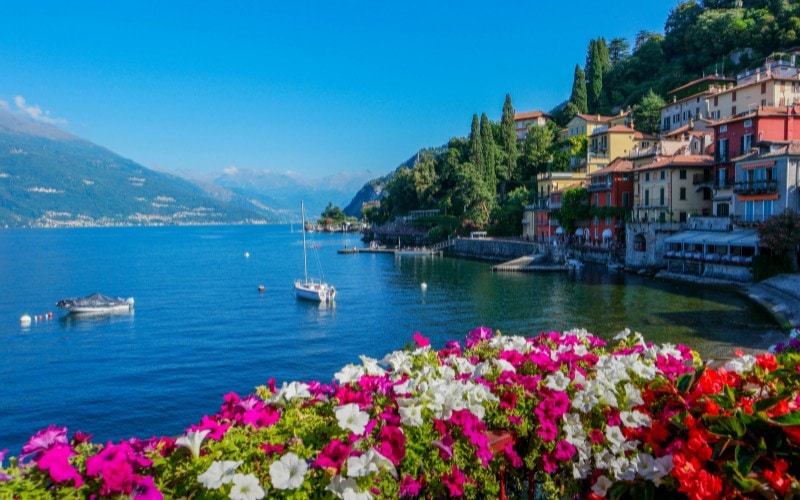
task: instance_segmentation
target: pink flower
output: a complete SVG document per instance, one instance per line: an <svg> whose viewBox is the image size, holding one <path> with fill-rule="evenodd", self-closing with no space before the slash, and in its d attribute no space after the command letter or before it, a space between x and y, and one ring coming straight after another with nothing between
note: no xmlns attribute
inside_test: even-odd
<svg viewBox="0 0 800 500"><path fill-rule="evenodd" d="M20 457L20 461L29 456L34 456L34 459L38 458L44 452L53 446L60 444L67 445L68 441L66 434L66 427L57 427L51 425L45 430L40 431L30 439L28 443L22 447Z"/></svg>
<svg viewBox="0 0 800 500"><path fill-rule="evenodd" d="M422 486L421 483L414 478L407 474L404 474L403 478L400 485L400 497L411 497L415 498L418 497Z"/></svg>
<svg viewBox="0 0 800 500"><path fill-rule="evenodd" d="M103 484L100 490L101 495L109 495L113 493L119 493L130 494L139 478L133 471L152 465L152 460L140 455L136 454L128 443L123 441L118 445L113 445L110 441L103 450L96 455L88 458L86 462L86 474L93 477L102 476Z"/></svg>
<svg viewBox="0 0 800 500"><path fill-rule="evenodd" d="M428 347L430 344L430 340L422 336L419 332L415 332L415 334L411 337L419 348Z"/></svg>
<svg viewBox="0 0 800 500"><path fill-rule="evenodd" d="M200 424L190 426L190 431L195 431L210 430L211 432L207 435L207 439L218 441L222 439L226 432L231 427L231 423L227 423L223 424L218 422L215 417L203 416Z"/></svg>
<svg viewBox="0 0 800 500"><path fill-rule="evenodd" d="M132 498L136 500L163 500L163 496L156 486L152 477L150 476L146 476L142 477L139 477L132 493Z"/></svg>
<svg viewBox="0 0 800 500"><path fill-rule="evenodd" d="M449 434L445 434L441 440L432 441L432 445L439 449L439 455L442 460L448 460L452 458L453 454L453 445L455 441Z"/></svg>
<svg viewBox="0 0 800 500"><path fill-rule="evenodd" d="M377 449L382 455L391 461L394 466L398 466L406 454L405 443L406 445L406 438L402 430L398 427L387 425L381 429L379 437L381 441Z"/></svg>
<svg viewBox="0 0 800 500"><path fill-rule="evenodd" d="M272 426L280 420L280 412L276 409L270 406L261 405L259 406L245 411L242 419L243 423L252 425L257 429L268 427Z"/></svg>
<svg viewBox="0 0 800 500"><path fill-rule="evenodd" d="M492 330L486 327L481 326L469 332L469 336L466 342L467 346L471 347L475 345L481 341L491 339L492 335Z"/></svg>
<svg viewBox="0 0 800 500"><path fill-rule="evenodd" d="M449 494L452 497L462 496L464 492L464 488L463 487L466 477L456 464L453 464L450 473L443 473L442 478L442 483L448 488Z"/></svg>
<svg viewBox="0 0 800 500"><path fill-rule="evenodd" d="M265 453L269 457L276 454L282 454L284 450L285 446L282 444L273 444L268 442L261 445L260 447Z"/></svg>
<svg viewBox="0 0 800 500"><path fill-rule="evenodd" d="M341 467L349 456L352 446L344 444L340 439L335 439L322 448L314 464L315 466L323 469L332 468L336 470L337 474L341 472Z"/></svg>
<svg viewBox="0 0 800 500"><path fill-rule="evenodd" d="M59 483L73 479L75 488L77 488L83 485L83 479L78 470L69 463L69 458L76 454L68 445L62 444L58 444L43 452L36 465L43 470L48 470L52 480Z"/></svg>
<svg viewBox="0 0 800 500"><path fill-rule="evenodd" d="M562 440L557 443L556 448L554 455L555 459L563 462L570 460L574 456L576 452L576 448L572 444L565 440Z"/></svg>
<svg viewBox="0 0 800 500"><path fill-rule="evenodd" d="M518 468L522 467L523 463L521 458L514 449L513 442L507 442L504 451L506 457L514 468Z"/></svg>
<svg viewBox="0 0 800 500"><path fill-rule="evenodd" d="M548 420L546 421L540 421L540 424L536 431L537 434L541 437L544 442L550 442L554 441L558 434L558 426L553 422Z"/></svg>

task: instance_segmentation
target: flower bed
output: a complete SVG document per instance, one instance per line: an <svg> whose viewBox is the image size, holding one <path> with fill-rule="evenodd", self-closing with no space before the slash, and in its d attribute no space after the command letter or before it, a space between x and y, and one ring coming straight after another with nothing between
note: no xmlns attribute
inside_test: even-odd
<svg viewBox="0 0 800 500"><path fill-rule="evenodd" d="M133 498L361 498L446 497L488 498L528 496L600 498L682 496L691 498L746 497L783 498L800 493L798 447L800 443L800 343L797 339L759 356L740 355L722 366L710 368L688 347L647 344L638 333L622 332L612 346L584 331L544 333L534 338L510 337L480 327L470 333L464 344L454 342L437 351L419 334L414 335L415 347L389 354L381 362L365 357L337 372L333 384L294 382L260 387L249 397L227 394L218 414L204 417L178 438L131 439L117 443L94 444L89 435L77 432L68 438L66 429L53 426L36 434L6 467L0 452L0 498L75 498L127 496Z"/></svg>

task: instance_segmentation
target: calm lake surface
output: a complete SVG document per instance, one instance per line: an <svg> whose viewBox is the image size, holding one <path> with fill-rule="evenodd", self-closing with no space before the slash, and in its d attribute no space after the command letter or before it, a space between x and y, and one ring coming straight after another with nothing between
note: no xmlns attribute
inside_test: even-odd
<svg viewBox="0 0 800 500"><path fill-rule="evenodd" d="M328 307L296 300L291 283L303 273L302 240L299 225L243 226L0 230L0 448L15 454L33 433L52 424L92 433L95 441L177 434L219 408L224 394L232 391L244 396L273 377L278 381L331 381L334 373L363 354L378 358L409 343L416 330L430 338L437 349L450 340L462 340L468 331L483 324L509 334L532 336L544 331L582 327L607 340L626 327L643 333L649 341L688 344L706 357L728 356L737 347L765 348L782 337L775 322L761 308L737 294L710 287L658 281L589 265L577 273L517 274L493 273L489 263L438 257L399 257L389 254L338 255L338 248L362 244L353 235L313 234L326 279L337 287L336 304ZM93 318L75 318L54 308L58 299L95 293L135 298L135 313ZM19 317L54 313L54 318L22 328ZM309 274L318 274L313 252L309 253Z"/></svg>

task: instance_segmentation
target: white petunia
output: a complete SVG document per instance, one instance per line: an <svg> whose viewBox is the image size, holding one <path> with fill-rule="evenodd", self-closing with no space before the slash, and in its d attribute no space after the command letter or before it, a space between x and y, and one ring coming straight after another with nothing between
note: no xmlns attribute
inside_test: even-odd
<svg viewBox="0 0 800 500"><path fill-rule="evenodd" d="M742 356L732 359L726 362L724 366L726 370L735 372L741 374L748 371L752 370L755 365L756 359L753 355L743 355Z"/></svg>
<svg viewBox="0 0 800 500"><path fill-rule="evenodd" d="M251 473L247 474L235 474L232 481L233 485L229 494L229 498L232 500L259 500L265 497L265 492L259 483L257 478Z"/></svg>
<svg viewBox="0 0 800 500"><path fill-rule="evenodd" d="M294 490L303 484L308 467L307 463L292 452L288 452L279 460L270 465L270 475L272 484L274 488L284 490L289 489Z"/></svg>
<svg viewBox="0 0 800 500"><path fill-rule="evenodd" d="M545 378L544 382L546 387L551 389L555 391L559 391L564 392L569 385L570 381L569 377L562 372L558 371L552 373Z"/></svg>
<svg viewBox="0 0 800 500"><path fill-rule="evenodd" d="M626 439L618 426L607 426L605 430L605 437L609 444L609 448L612 453L618 452L621 448Z"/></svg>
<svg viewBox="0 0 800 500"><path fill-rule="evenodd" d="M651 455L644 453L640 453L637 457L637 473L645 479L652 481L657 487L660 483L662 478L668 476L673 467L672 455L667 455L657 459Z"/></svg>
<svg viewBox="0 0 800 500"><path fill-rule="evenodd" d="M334 375L335 379L342 385L345 385L351 383L358 382L365 373L364 367L352 364L348 364L339 371Z"/></svg>
<svg viewBox="0 0 800 500"><path fill-rule="evenodd" d="M350 477L362 477L385 470L389 472L394 478L397 478L397 472L392 462L372 448L365 453L357 457L349 457L347 461L347 475Z"/></svg>
<svg viewBox="0 0 800 500"><path fill-rule="evenodd" d="M609 488L613 485L612 481L605 476L601 474L597 479L595 483L591 488L593 493L601 497L605 497Z"/></svg>
<svg viewBox="0 0 800 500"><path fill-rule="evenodd" d="M301 382L292 382L288 384L284 382L282 386L277 393L270 399L269 403L287 403L299 398L310 398L311 396L309 389L309 385Z"/></svg>
<svg viewBox="0 0 800 500"><path fill-rule="evenodd" d="M413 366L411 362L411 358L407 352L403 351L396 351L384 357L383 362L390 365L396 373L411 375L413 371Z"/></svg>
<svg viewBox="0 0 800 500"><path fill-rule="evenodd" d="M651 418L647 415L641 412L635 410L633 411L624 411L620 412L620 418L624 426L629 428L650 427L651 425Z"/></svg>
<svg viewBox="0 0 800 500"><path fill-rule="evenodd" d="M358 405L354 403L336 407L334 411L336 417L340 428L350 431L358 435L363 434L366 426L369 421L369 414L360 410Z"/></svg>
<svg viewBox="0 0 800 500"><path fill-rule="evenodd" d="M235 471L243 462L241 461L214 461L208 469L198 477L198 481L204 485L208 489L218 489L224 484L230 483L234 477Z"/></svg>
<svg viewBox="0 0 800 500"><path fill-rule="evenodd" d="M382 376L387 372L378 365L378 360L362 355L360 357L367 375L374 376Z"/></svg>
<svg viewBox="0 0 800 500"><path fill-rule="evenodd" d="M189 431L186 435L181 437L176 440L176 445L184 447L190 450L194 458L198 458L200 453L200 448L205 437L211 432L209 428L201 431Z"/></svg>
<svg viewBox="0 0 800 500"><path fill-rule="evenodd" d="M412 404L409 406L399 406L398 409L400 416L401 424L410 427L418 427L422 426L424 422L422 416L422 406ZM400 403L401 399L397 399L399 405Z"/></svg>

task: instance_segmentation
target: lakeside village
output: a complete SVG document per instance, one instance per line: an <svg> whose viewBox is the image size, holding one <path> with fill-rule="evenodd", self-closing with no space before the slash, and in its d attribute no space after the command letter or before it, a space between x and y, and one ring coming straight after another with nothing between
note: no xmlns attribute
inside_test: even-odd
<svg viewBox="0 0 800 500"><path fill-rule="evenodd" d="M658 137L635 130L631 111L612 116L577 114L560 133L562 139L586 135L588 144L586 156L571 156L569 171L538 173L538 202L524 207L520 245L516 250L505 248L495 255L490 250L470 250L462 239L436 245L437 251L451 246L457 255L499 259L537 253L547 258L552 265L567 257L652 273L661 270L672 274L744 282L753 281L753 257L768 251L759 239L757 228L766 220L787 210L800 214L800 56L800 50L766 59L765 65L733 77L706 76L669 91L668 102L661 110L661 133ZM429 244L424 229L418 229L414 221L435 214L436 210L410 212L407 217L382 226L365 229L368 238L389 244L421 246ZM562 206L564 192L577 186L588 189L591 206L608 215L581 221L568 234L553 214ZM530 128L544 126L554 118L540 110L514 114L518 141L523 141Z"/></svg>

